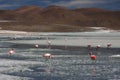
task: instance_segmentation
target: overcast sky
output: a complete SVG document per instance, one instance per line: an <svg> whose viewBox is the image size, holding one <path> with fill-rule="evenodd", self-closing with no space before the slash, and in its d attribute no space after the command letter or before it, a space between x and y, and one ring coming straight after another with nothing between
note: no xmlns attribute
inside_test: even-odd
<svg viewBox="0 0 120 80"><path fill-rule="evenodd" d="M70 8L100 8L110 10L120 10L120 0L0 0L0 9L15 9L20 7L23 6L35 5L37 6L46 7L50 5L55 5L62 6Z"/></svg>

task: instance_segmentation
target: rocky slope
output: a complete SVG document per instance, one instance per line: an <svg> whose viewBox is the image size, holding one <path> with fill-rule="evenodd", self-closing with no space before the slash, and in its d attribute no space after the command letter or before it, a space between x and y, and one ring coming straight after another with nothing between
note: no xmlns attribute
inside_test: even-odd
<svg viewBox="0 0 120 80"><path fill-rule="evenodd" d="M0 27L3 29L19 30L28 31L81 31L88 30L88 27L105 27L113 29L120 29L120 11L112 11L95 8L88 8L72 9L68 9L64 7L56 6L49 6L45 8L40 7L36 6L26 6L19 8L15 10L0 10L0 20L6 20L10 22L0 22Z"/></svg>

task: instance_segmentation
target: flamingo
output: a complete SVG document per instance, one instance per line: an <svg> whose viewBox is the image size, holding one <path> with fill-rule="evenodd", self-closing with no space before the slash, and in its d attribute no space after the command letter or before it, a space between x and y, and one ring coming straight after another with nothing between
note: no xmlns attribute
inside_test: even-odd
<svg viewBox="0 0 120 80"><path fill-rule="evenodd" d="M33 46L36 48L38 48L40 46L36 44L36 45Z"/></svg>
<svg viewBox="0 0 120 80"><path fill-rule="evenodd" d="M97 51L100 47L101 49L101 45L97 45L96 47Z"/></svg>
<svg viewBox="0 0 120 80"><path fill-rule="evenodd" d="M64 38L65 42L66 43L67 43L67 38ZM67 49L67 45L65 44L65 49Z"/></svg>
<svg viewBox="0 0 120 80"><path fill-rule="evenodd" d="M48 68L45 70L50 73L51 72L54 70L51 68L52 63L51 65L51 61L48 60L50 59L54 56L53 55L49 53L45 53L44 55L43 53L43 57L47 60L45 61L49 61L47 65L48 65Z"/></svg>
<svg viewBox="0 0 120 80"><path fill-rule="evenodd" d="M109 43L107 44L107 48L109 48L113 45L110 43Z"/></svg>
<svg viewBox="0 0 120 80"><path fill-rule="evenodd" d="M14 52L14 49L10 49L12 50L9 50L8 54L11 56Z"/></svg>
<svg viewBox="0 0 120 80"><path fill-rule="evenodd" d="M93 60L96 60L96 55L92 55L89 57Z"/></svg>
<svg viewBox="0 0 120 80"><path fill-rule="evenodd" d="M48 38L48 36L46 37L47 43L48 48L50 48L51 42Z"/></svg>
<svg viewBox="0 0 120 80"><path fill-rule="evenodd" d="M88 47L86 48L91 49L92 46L90 44L86 46Z"/></svg>
<svg viewBox="0 0 120 80"><path fill-rule="evenodd" d="M89 53L91 60L96 60L96 55L92 55L94 54L91 52L89 52Z"/></svg>
<svg viewBox="0 0 120 80"><path fill-rule="evenodd" d="M48 53L44 53L46 54L43 54L43 57L47 59L51 59L53 57L52 54Z"/></svg>

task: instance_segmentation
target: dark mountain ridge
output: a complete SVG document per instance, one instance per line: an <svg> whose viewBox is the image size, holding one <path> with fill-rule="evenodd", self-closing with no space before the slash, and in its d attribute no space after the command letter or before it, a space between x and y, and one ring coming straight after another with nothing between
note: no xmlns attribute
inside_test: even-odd
<svg viewBox="0 0 120 80"><path fill-rule="evenodd" d="M26 6L19 8L15 10L0 10L0 20L14 20L18 22L4 23L0 23L2 28L2 29L6 29L19 30L36 31L59 31L61 29L65 31L80 31L83 27L83 29L87 27L105 27L115 29L120 29L120 11L111 11L102 9L94 8L86 8L72 9L68 9L64 7L58 6L56 6L52 5L54 6L49 6L45 8L40 7L36 6ZM27 26L33 26L32 30ZM46 26L47 27L42 27L42 26ZM16 25L17 27L17 28L15 27ZM68 25L70 26L65 26ZM21 29L18 28L20 27ZM57 23L57 27L56 25ZM36 26L37 24L37 28ZM25 27L22 27L23 26Z"/></svg>

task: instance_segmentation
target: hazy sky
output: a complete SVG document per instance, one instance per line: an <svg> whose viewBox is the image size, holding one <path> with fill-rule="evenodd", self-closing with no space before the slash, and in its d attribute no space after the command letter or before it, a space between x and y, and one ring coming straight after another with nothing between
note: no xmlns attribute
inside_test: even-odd
<svg viewBox="0 0 120 80"><path fill-rule="evenodd" d="M94 8L92 7L97 8L99 8L111 10L120 10L120 0L0 0L0 9L14 9L18 8L22 6L34 5L39 6L46 7L50 5L55 5L62 6L70 8Z"/></svg>

